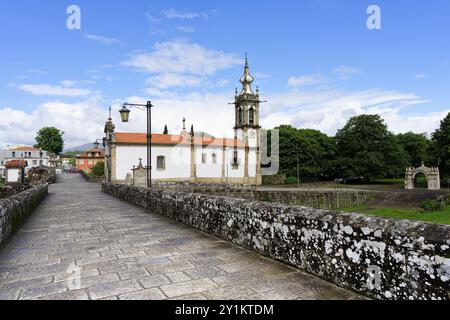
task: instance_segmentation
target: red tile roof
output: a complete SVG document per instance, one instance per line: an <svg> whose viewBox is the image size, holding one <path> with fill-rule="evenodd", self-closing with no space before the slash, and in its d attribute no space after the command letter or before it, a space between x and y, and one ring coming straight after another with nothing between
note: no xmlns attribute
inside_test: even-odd
<svg viewBox="0 0 450 320"><path fill-rule="evenodd" d="M23 160L10 160L6 162L5 165L6 168L23 168L27 167L27 161Z"/></svg>
<svg viewBox="0 0 450 320"><path fill-rule="evenodd" d="M9 151L36 151L38 152L42 150L37 149L33 147L29 147L23 146L25 147L21 147L10 149Z"/></svg>
<svg viewBox="0 0 450 320"><path fill-rule="evenodd" d="M95 159L103 159L104 157L104 151L100 149L91 149L80 155L77 155L76 158L80 158ZM90 155L92 153L99 153L99 156L94 156L94 157Z"/></svg>
<svg viewBox="0 0 450 320"><path fill-rule="evenodd" d="M195 145L224 147L223 146L233 147L238 146L243 147L244 145L242 141L238 139L221 138L207 137L195 136L194 141ZM186 145L190 145L190 136L176 135L152 134L152 145L176 145L181 144ZM146 144L147 140L147 135L144 133L115 133L116 143L121 144Z"/></svg>

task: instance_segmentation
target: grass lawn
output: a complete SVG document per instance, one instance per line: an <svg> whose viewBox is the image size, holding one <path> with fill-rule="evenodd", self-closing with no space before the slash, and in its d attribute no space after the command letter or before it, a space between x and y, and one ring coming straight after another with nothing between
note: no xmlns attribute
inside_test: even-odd
<svg viewBox="0 0 450 320"><path fill-rule="evenodd" d="M425 213L421 212L416 209L409 209L387 208L374 208L367 205L363 205L361 206L356 206L339 209L340 211L349 212L355 212L375 216L400 220L404 219L409 220L421 221L441 224L445 224L450 225L450 206L447 206L444 210L435 212Z"/></svg>
<svg viewBox="0 0 450 320"><path fill-rule="evenodd" d="M392 178L390 179L378 179L371 181L371 184L387 184L387 185L391 184L395 184L404 185L405 181L405 178Z"/></svg>

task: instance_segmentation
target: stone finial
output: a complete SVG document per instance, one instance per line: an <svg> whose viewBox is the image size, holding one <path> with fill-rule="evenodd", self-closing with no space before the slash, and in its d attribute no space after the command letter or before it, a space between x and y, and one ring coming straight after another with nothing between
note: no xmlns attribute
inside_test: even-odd
<svg viewBox="0 0 450 320"><path fill-rule="evenodd" d="M138 169L143 169L144 168L142 162L143 159L141 158L139 158L139 164L137 168Z"/></svg>
<svg viewBox="0 0 450 320"><path fill-rule="evenodd" d="M164 132L163 133L164 135L168 135L168 130L167 123L164 128Z"/></svg>
<svg viewBox="0 0 450 320"><path fill-rule="evenodd" d="M186 130L186 120L184 117L182 121L183 123L183 130Z"/></svg>

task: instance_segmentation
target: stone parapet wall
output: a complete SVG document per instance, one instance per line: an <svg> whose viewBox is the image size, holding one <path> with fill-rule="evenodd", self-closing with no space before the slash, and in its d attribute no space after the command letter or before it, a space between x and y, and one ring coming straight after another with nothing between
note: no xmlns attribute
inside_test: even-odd
<svg viewBox="0 0 450 320"><path fill-rule="evenodd" d="M259 190L253 186L241 186L218 184L210 185L212 184L174 183L157 183L153 186L158 189L172 190L181 192L200 193L219 196L268 202L276 202L291 205L300 205L320 209L337 209L346 207L362 205L376 198L381 193L369 191L347 191L343 190L327 191L313 190L309 191L285 190L268 191L264 190Z"/></svg>
<svg viewBox="0 0 450 320"><path fill-rule="evenodd" d="M105 178L103 177L93 177L88 174L87 173L83 171L79 171L82 176L87 182L94 183L101 183L105 181Z"/></svg>
<svg viewBox="0 0 450 320"><path fill-rule="evenodd" d="M25 191L28 187L23 185L6 185L8 186L4 186L0 187L0 199L9 197L21 192Z"/></svg>
<svg viewBox="0 0 450 320"><path fill-rule="evenodd" d="M166 190L150 189L120 185L102 184L104 192L174 220L272 258L299 268L334 283L339 286L379 299L449 299L450 269L450 226L407 221L397 221L365 216L357 214L349 214L302 207L197 194Z"/></svg>
<svg viewBox="0 0 450 320"><path fill-rule="evenodd" d="M12 234L16 230L20 227L21 223L27 218L48 194L48 184L43 184L29 189L10 197L4 199L0 199L0 245L4 243Z"/></svg>
<svg viewBox="0 0 450 320"><path fill-rule="evenodd" d="M346 207L362 205L376 198L380 194L375 192L361 191L257 191L254 199L259 201L276 202L291 205L300 205L320 209L328 209L332 210Z"/></svg>
<svg viewBox="0 0 450 320"><path fill-rule="evenodd" d="M212 190L256 190L256 186L252 185L240 184L213 183L202 183L180 182L170 182L156 181L152 183L154 188L163 189L167 189L181 191L186 191L190 192L196 190L200 191L201 190L207 190L205 191Z"/></svg>

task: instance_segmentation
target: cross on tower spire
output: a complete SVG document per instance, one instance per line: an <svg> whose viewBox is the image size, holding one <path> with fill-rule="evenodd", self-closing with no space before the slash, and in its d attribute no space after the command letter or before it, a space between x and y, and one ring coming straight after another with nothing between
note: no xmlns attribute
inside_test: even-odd
<svg viewBox="0 0 450 320"><path fill-rule="evenodd" d="M251 84L253 83L254 79L250 74L248 60L248 56L246 52L245 60L244 75L241 77L240 81L243 86L243 88L241 94L241 95L246 94L254 94L251 88Z"/></svg>

